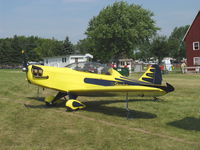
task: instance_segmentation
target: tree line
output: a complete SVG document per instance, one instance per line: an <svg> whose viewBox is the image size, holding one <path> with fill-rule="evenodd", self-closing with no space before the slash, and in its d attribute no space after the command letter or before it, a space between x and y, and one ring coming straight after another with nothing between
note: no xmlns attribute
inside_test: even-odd
<svg viewBox="0 0 200 150"><path fill-rule="evenodd" d="M38 61L42 60L43 57L47 57L65 55L73 54L74 52L74 48L72 43L70 42L68 36L64 41L60 41L53 38L51 39L39 38L41 37L33 36L27 37L23 36L19 36L15 35L14 37L10 38L8 38L0 39L0 65L9 65L13 66L14 65L18 65L22 64L23 60L23 57L21 51L24 50L29 61Z"/></svg>
<svg viewBox="0 0 200 150"><path fill-rule="evenodd" d="M169 37L157 34L160 28L156 26L156 23L153 18L154 14L149 10L144 9L141 5L130 4L124 1L119 1L102 9L97 16L91 18L85 33L86 34L86 38L79 41L74 46L67 36L65 40L61 41L54 39L47 39L34 36L27 37L23 36L15 36L11 38L0 39L0 65L6 65L21 64L23 60L21 53L21 50L25 50L26 54L31 61L37 61L42 60L43 57L66 55L77 53L89 53L94 56L94 60L106 63L116 61L121 58L128 58L139 59L144 61L148 60L152 57L159 60L159 63L165 57L172 57L179 61L185 57L185 48L182 40L189 26L189 25L178 27L174 29Z"/></svg>

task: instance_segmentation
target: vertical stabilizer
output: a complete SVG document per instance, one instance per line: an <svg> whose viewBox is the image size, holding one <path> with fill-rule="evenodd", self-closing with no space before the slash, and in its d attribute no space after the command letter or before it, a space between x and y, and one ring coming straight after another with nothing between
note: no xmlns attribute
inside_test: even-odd
<svg viewBox="0 0 200 150"><path fill-rule="evenodd" d="M153 65L151 66L150 66L146 72L140 77L139 81L150 83L154 84L158 84L161 85L162 83L162 76L161 71L159 65Z"/></svg>

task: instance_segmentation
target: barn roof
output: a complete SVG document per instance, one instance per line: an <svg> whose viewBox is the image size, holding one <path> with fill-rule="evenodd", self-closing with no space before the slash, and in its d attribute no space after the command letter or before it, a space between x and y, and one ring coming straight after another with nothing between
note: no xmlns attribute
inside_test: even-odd
<svg viewBox="0 0 200 150"><path fill-rule="evenodd" d="M188 29L184 37L183 36L183 41L185 41L185 39L187 36L189 32L195 21L200 14L200 10L199 10L192 23Z"/></svg>

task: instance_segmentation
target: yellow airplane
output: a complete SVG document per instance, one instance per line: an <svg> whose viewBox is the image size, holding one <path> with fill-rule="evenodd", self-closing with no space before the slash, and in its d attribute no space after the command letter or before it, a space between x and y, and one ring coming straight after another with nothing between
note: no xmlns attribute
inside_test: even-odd
<svg viewBox="0 0 200 150"><path fill-rule="evenodd" d="M137 80L133 80L123 76L118 72L112 68L105 65L98 63L87 62L83 63L75 63L63 68L54 67L39 65L25 65L27 77L28 82L45 88L49 88L58 91L58 94L55 96L49 96L45 98L46 105L55 105L61 98L65 98L67 95L69 98L65 103L67 110L76 110L85 108L85 105L76 99L79 96L90 96L94 97L101 96L111 96L122 95L126 96L127 103L126 108L128 111L128 97L132 96L151 97L156 98L160 96L164 95L170 92L174 91L174 87L166 82L166 85L161 85L162 81L162 77L160 69L158 65L153 65Z"/></svg>

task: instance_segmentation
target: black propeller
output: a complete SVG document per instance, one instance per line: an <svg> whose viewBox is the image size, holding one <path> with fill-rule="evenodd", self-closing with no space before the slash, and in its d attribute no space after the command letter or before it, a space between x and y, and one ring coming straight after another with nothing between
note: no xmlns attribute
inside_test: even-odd
<svg viewBox="0 0 200 150"><path fill-rule="evenodd" d="M21 51L23 58L23 66L22 70L25 72L28 72L28 63L27 58L25 54L25 51L23 50Z"/></svg>

